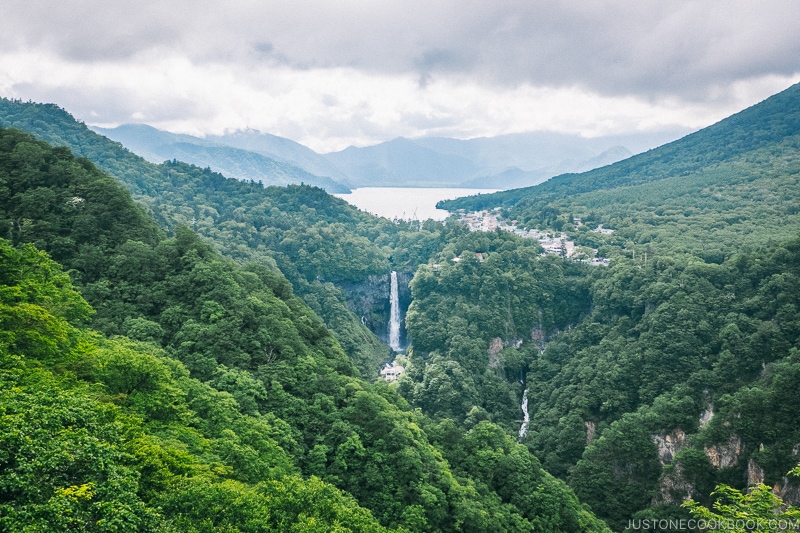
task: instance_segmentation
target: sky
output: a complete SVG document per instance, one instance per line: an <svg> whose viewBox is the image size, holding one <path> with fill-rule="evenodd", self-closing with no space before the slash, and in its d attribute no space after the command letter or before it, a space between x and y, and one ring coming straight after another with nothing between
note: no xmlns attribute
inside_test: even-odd
<svg viewBox="0 0 800 533"><path fill-rule="evenodd" d="M794 0L750 1L728 0L545 1L407 0L260 0L238 1L174 0L110 2L106 0L4 0L0 20L0 96L57 104L88 124L110 128L123 123L146 123L165 130L202 136L250 128L290 138L321 152L374 144L397 137L443 136L468 138L534 131L549 131L594 136L701 129L800 81L800 2Z"/></svg>

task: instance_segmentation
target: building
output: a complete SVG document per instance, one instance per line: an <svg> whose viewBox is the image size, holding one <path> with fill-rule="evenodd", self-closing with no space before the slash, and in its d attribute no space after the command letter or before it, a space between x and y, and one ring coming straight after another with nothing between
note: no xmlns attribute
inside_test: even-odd
<svg viewBox="0 0 800 533"><path fill-rule="evenodd" d="M404 367L398 364L392 363L387 363L381 371L380 374L383 379L388 382L395 382L404 371Z"/></svg>

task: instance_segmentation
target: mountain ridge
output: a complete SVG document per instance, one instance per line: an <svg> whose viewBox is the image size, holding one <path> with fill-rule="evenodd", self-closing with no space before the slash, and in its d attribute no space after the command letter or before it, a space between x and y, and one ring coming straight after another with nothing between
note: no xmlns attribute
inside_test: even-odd
<svg viewBox="0 0 800 533"><path fill-rule="evenodd" d="M332 193L348 193L349 189L329 176L313 174L304 168L298 167L293 161L278 157L266 150L258 151L232 146L224 142L230 136L221 136L210 138L201 138L183 134L176 134L157 129L145 124L126 124L112 129L93 127L92 130L122 144L151 162L157 164L167 160L177 159L216 171L240 180L254 180L269 185L284 185L306 183L313 186L318 186Z"/></svg>
<svg viewBox="0 0 800 533"><path fill-rule="evenodd" d="M695 171L700 168L706 168L746 151L754 151L763 146L800 133L800 83L787 89L712 125L667 144L604 167L577 174L558 175L539 185L481 196L480 201L474 204L470 197L441 203L443 209L458 209L466 206L477 207L511 206L527 197L536 196L536 202L541 203L557 198L604 189L633 186Z"/></svg>

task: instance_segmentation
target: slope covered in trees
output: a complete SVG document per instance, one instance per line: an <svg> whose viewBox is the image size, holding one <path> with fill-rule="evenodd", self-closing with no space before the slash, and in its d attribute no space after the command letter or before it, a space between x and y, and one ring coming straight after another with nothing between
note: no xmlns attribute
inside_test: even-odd
<svg viewBox="0 0 800 533"><path fill-rule="evenodd" d="M688 495L710 505L708 495L720 482L739 489L764 481L792 504L800 503L797 481L784 476L798 461L800 438L796 389L800 323L800 197L800 86L794 86L758 105L681 140L605 168L578 175L562 176L536 187L444 203L446 209L500 208L501 215L523 227L560 231L580 245L593 247L611 260L611 267L575 268L587 292L565 299L580 311L557 336L533 328L525 332L517 349L515 335L503 334L503 327L520 324L511 314L504 322L480 322L479 316L503 316L508 289L487 284L463 297L468 305L448 306L448 323L474 325L459 337L463 344L479 347L484 369L464 372L463 383L475 382L494 360L505 371L508 388L521 361L531 422L524 441L550 472L569 481L575 492L615 529L623 529L630 517L688 517L688 511L677 506ZM459 265L417 275L412 312L442 312L458 293L455 287L472 282L476 274ZM410 373L401 387L412 401L427 379ZM457 355L440 350L436 366L458 364ZM483 418L508 420L502 409L488 409ZM500 351L492 356L487 340L496 334ZM412 338L430 327L410 321ZM458 406L459 415L469 424L468 406ZM522 305L529 310L547 309L539 303ZM601 224L613 234L591 231ZM431 275L441 289L431 292Z"/></svg>
<svg viewBox="0 0 800 533"><path fill-rule="evenodd" d="M380 531L389 528L406 531L605 531L605 526L581 506L571 489L545 472L534 455L487 420L465 431L446 421L436 422L414 410L388 385L363 382L340 345L277 269L263 264L236 265L202 242L188 227L178 226L168 239L123 190L86 160L17 131L0 129L0 171L3 239L0 243L0 296L3 450L0 456L0 523L4 529L39 528L98 531ZM67 275L30 241L57 255L69 271ZM110 208L122 223L110 228L103 224ZM26 206L44 202L44 209L32 210Z"/></svg>
<svg viewBox="0 0 800 533"><path fill-rule="evenodd" d="M233 396L242 412L285 420L295 444L284 449L303 476L315 475L350 494L384 526L426 530L523 530L547 525L555 530L597 526L548 471L568 482L579 497L618 531L632 518L689 517L689 509L678 506L687 495L708 507L714 485L744 486L765 482L789 504L800 503L798 483L785 475L799 460L800 440L797 397L800 314L800 199L800 89L795 88L681 141L591 173L557 178L537 188L454 202L447 207L500 207L499 214L523 227L557 231L611 259L609 268L540 255L536 242L505 233L472 234L452 220L446 225L397 225L361 214L316 188L261 188L177 162L148 166L110 142L88 134L58 108L5 102L6 115L46 136L68 139L114 172L173 237L167 239L141 211L129 211L125 224L103 234L104 207L89 205L90 198L121 206L125 196L91 184L110 183L87 162L8 133L8 177L1 196L7 235L15 244L33 241L62 261L96 313L92 326L108 335L121 334L157 345L206 384ZM369 368L357 325L335 283L357 283L391 268L413 270L418 264L407 322L413 345L407 357L407 370L396 389L359 381L351 360ZM296 292L335 327L349 358ZM240 265L229 263L196 237L194 229ZM523 397L531 421L520 435ZM592 232L601 224L614 233Z"/></svg>
<svg viewBox="0 0 800 533"><path fill-rule="evenodd" d="M91 131L57 106L17 102L0 98L0 125L19 128L55 145L68 146L77 156L85 157L129 188L135 199L142 203L163 229L170 231L181 224L188 225L226 255L239 262L256 261L267 264L276 262L295 288L331 326L349 355L365 377L374 377L389 352L347 307L345 295L333 283L365 281L371 275L387 275L390 269L390 256L395 269L408 269L420 261L413 253L414 246L402 247L413 252L392 255L392 245L412 240L417 244L426 233L417 234L408 225L396 224L366 214L316 188L304 186L264 187L260 184L229 179L211 171L175 161L154 165L131 153L118 144Z"/></svg>

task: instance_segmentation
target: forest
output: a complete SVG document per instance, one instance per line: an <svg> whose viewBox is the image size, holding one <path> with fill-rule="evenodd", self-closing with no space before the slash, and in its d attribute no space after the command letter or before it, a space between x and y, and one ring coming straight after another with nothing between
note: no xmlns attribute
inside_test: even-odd
<svg viewBox="0 0 800 533"><path fill-rule="evenodd" d="M554 178L538 186L444 203L452 212L491 209L520 228L556 231L610 259L608 268L544 253L537 242L505 231L471 232L454 216L443 223L390 221L368 215L312 186L266 187L172 160L155 166L87 128L56 106L0 100L0 334L1 378L0 531L623 531L632 521L742 516L795 518L800 500L800 404L796 392L800 378L800 85L679 141L595 171ZM395 385L377 378L391 352L353 311L349 292L393 271L408 273L412 300L404 320L411 344L399 359L407 369ZM524 397L531 422L522 432Z"/></svg>

